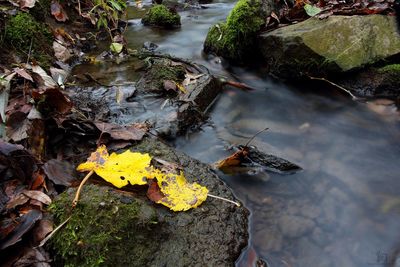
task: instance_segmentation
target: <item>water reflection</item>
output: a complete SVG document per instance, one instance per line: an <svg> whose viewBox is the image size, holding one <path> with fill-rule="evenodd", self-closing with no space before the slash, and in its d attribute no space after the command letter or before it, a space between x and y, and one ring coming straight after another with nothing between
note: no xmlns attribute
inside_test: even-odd
<svg viewBox="0 0 400 267"><path fill-rule="evenodd" d="M303 172L285 176L272 173L265 174L269 179L261 179L251 176L226 176L220 173L221 177L230 185L238 196L252 212L251 229L251 250L237 265L246 265L254 251L271 266L384 266L393 263L398 258L400 230L400 169L399 114L381 115L381 109L372 104L358 103L343 97L327 93L328 89L321 85L319 92L304 90L308 88L291 88L259 74L255 71L232 68L227 72L216 59L203 57L201 50L209 25L225 18L234 3L218 2L210 5L205 9L182 12L182 28L172 32L143 27L132 12L131 26L127 30L127 38L132 48L139 48L146 40L159 44L159 51L190 59L205 65L216 74L238 78L259 90L250 93L242 92L236 89L227 89L213 108L210 121L201 131L178 139L175 144L177 148L198 159L210 163L229 155L225 148L232 144L243 144L257 131L267 126L271 130L257 137L252 144L262 151L279 156L294 162L304 168Z"/></svg>

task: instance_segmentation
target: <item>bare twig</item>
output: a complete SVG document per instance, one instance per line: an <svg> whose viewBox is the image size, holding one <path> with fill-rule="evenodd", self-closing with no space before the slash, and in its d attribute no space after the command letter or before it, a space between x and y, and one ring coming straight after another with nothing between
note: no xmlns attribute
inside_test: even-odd
<svg viewBox="0 0 400 267"><path fill-rule="evenodd" d="M38 247L42 247L53 235L54 237L54 234L66 224L71 218L71 216L69 216L65 221L58 226L49 234L42 240L38 246Z"/></svg>
<svg viewBox="0 0 400 267"><path fill-rule="evenodd" d="M345 92L352 97L353 100L359 99L357 97L350 92L350 90L346 89L346 88L335 83L331 81L324 78L309 76L308 77L312 80L318 80L323 81L328 83Z"/></svg>
<svg viewBox="0 0 400 267"><path fill-rule="evenodd" d="M91 170L84 178L81 182L79 186L75 195L75 197L72 203L72 208L75 208L79 200L80 193L82 189L83 186L94 172L94 170Z"/></svg>
<svg viewBox="0 0 400 267"><path fill-rule="evenodd" d="M213 198L221 200L234 204L238 207L242 206L241 205L240 203L234 201L221 197L210 194L207 194L208 196Z"/></svg>
<svg viewBox="0 0 400 267"><path fill-rule="evenodd" d="M270 128L266 127L265 128L259 131L252 136L247 142L244 146L244 147L248 147L249 144L253 141L255 137L259 135L261 133L268 130Z"/></svg>

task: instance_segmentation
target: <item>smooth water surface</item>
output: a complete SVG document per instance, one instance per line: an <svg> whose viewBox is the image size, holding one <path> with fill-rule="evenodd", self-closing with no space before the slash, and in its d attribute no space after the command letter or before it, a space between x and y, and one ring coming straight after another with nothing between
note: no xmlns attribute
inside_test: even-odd
<svg viewBox="0 0 400 267"><path fill-rule="evenodd" d="M380 103L359 103L342 96L334 94L322 85L316 90L292 87L275 81L265 75L259 74L254 70L235 68L224 69L218 58L206 57L202 52L202 45L209 27L213 24L225 18L233 6L233 2L218 1L208 5L203 9L181 12L182 28L171 31L142 27L139 18L144 12L132 6L130 10L130 23L126 35L131 48L140 48L144 41L150 41L159 45L158 51L189 59L205 65L215 74L238 80L257 88L256 92L243 92L238 89L228 88L223 92L211 111L210 120L200 131L178 139L175 144L178 149L204 162L212 163L230 154L227 148L233 144L244 144L256 132L268 126L270 130L257 136L252 144L262 151L282 157L303 167L304 171L291 175L283 175L267 172L254 175L243 174L231 176L219 174L232 188L235 193L252 213L250 229L251 235L250 246L239 261L237 266L251 266L257 256L265 260L269 266L338 266L342 267L389 266L400 266L400 142L400 131L399 114L387 100Z"/></svg>

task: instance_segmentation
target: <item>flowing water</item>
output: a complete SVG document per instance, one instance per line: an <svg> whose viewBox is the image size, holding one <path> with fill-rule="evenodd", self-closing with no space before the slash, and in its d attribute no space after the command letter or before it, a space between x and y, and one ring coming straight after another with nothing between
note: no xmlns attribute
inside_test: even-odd
<svg viewBox="0 0 400 267"><path fill-rule="evenodd" d="M180 138L174 142L176 148L204 162L212 163L230 154L226 148L233 144L244 144L254 133L267 126L270 130L257 136L252 144L262 151L282 157L303 167L304 171L290 175L284 175L266 172L257 174L226 175L219 173L251 212L250 231L251 235L249 247L238 261L237 266L252 266L256 254L270 266L358 266L400 266L400 131L399 115L391 103L387 101L360 103L334 93L322 84L315 90L283 84L255 71L223 65L219 58L206 56L202 52L202 44L211 25L225 18L235 3L229 0L220 0L204 6L207 8L181 12L182 28L170 31L144 27L140 24L140 18L151 3L143 2L144 9L139 8L135 2L129 9L129 24L126 35L131 48L140 48L145 41L151 41L159 45L158 51L189 59L206 66L215 74L239 80L258 89L251 92L244 92L237 89L227 88L212 108L209 122L199 131Z"/></svg>

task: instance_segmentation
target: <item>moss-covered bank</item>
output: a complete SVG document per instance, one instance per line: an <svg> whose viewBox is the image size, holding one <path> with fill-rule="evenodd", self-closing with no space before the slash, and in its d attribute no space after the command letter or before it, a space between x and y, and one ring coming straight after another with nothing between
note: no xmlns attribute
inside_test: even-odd
<svg viewBox="0 0 400 267"><path fill-rule="evenodd" d="M51 64L53 55L52 50L52 34L50 28L44 23L39 21L28 13L23 12L19 12L14 16L8 17L5 22L4 37L2 47L10 53L13 49L24 61L28 58L35 60L42 66L47 67Z"/></svg>
<svg viewBox="0 0 400 267"><path fill-rule="evenodd" d="M142 23L147 26L157 26L167 28L179 27L181 24L180 19L180 15L174 11L170 10L166 6L162 5L154 5L146 14L142 19Z"/></svg>
<svg viewBox="0 0 400 267"><path fill-rule="evenodd" d="M212 52L231 60L238 61L244 60L249 56L254 56L255 52L254 46L256 41L257 34L265 23L263 18L267 15L263 13L261 0L239 0L228 16L226 21L212 26L209 31L204 44L204 52Z"/></svg>

